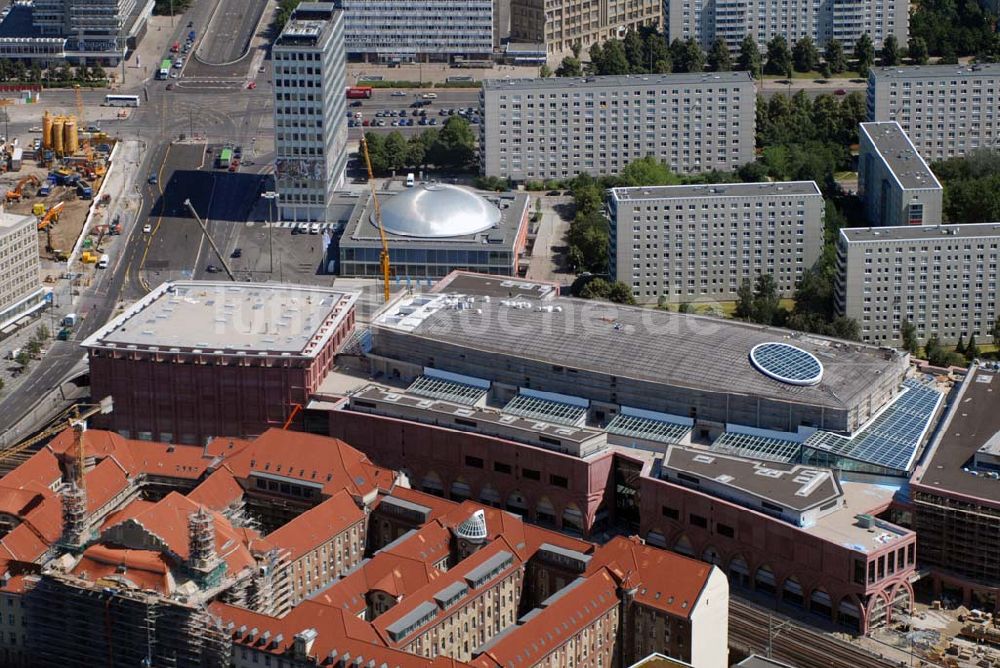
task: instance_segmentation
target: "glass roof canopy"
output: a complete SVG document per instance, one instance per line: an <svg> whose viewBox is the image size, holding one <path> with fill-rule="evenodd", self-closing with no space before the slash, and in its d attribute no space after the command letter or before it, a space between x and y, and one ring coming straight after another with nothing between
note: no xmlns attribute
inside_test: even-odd
<svg viewBox="0 0 1000 668"><path fill-rule="evenodd" d="M819 360L809 352L785 343L769 342L756 345L751 349L750 359L755 368L765 375L786 384L806 386L818 384L822 378L823 372L823 367Z"/></svg>
<svg viewBox="0 0 1000 668"><path fill-rule="evenodd" d="M521 417L578 427L584 425L587 411L586 407L520 394L519 394L503 407L502 412Z"/></svg>
<svg viewBox="0 0 1000 668"><path fill-rule="evenodd" d="M648 418L622 414L618 414L606 427L606 432L626 437L648 440L669 444L679 443L691 432L691 426Z"/></svg>
<svg viewBox="0 0 1000 668"><path fill-rule="evenodd" d="M711 449L745 458L787 463L798 462L801 446L799 442L749 434L725 432L712 443Z"/></svg>
<svg viewBox="0 0 1000 668"><path fill-rule="evenodd" d="M942 394L934 387L914 379L909 379L904 382L904 391L865 427L851 438L828 432L817 432L807 439L803 445L806 449L805 456L808 460L823 459L824 455L851 459L898 471L909 471L918 449L943 398Z"/></svg>
<svg viewBox="0 0 1000 668"><path fill-rule="evenodd" d="M443 400L463 405L474 406L488 393L486 389L444 379L424 375L419 377L408 387L407 392L413 394L439 400Z"/></svg>

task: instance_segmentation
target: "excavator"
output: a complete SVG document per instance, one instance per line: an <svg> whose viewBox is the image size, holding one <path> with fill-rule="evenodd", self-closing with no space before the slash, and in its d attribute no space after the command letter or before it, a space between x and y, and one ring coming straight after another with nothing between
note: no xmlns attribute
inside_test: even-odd
<svg viewBox="0 0 1000 668"><path fill-rule="evenodd" d="M48 230L51 224L58 221L61 212L65 205L65 202L59 202L51 207L40 219L38 225L38 230Z"/></svg>
<svg viewBox="0 0 1000 668"><path fill-rule="evenodd" d="M19 202L22 198L23 188L29 183L37 187L39 185L39 181L37 177L33 175L28 175L19 180L14 189L7 192L6 195L6 200L8 203L13 202Z"/></svg>

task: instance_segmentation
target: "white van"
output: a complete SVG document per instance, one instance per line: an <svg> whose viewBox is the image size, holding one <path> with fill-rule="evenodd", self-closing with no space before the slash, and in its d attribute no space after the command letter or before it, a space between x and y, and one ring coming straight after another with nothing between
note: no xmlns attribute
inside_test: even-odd
<svg viewBox="0 0 1000 668"><path fill-rule="evenodd" d="M110 257L106 254L102 254L96 266L99 269L104 269L108 268L110 261Z"/></svg>
<svg viewBox="0 0 1000 668"><path fill-rule="evenodd" d="M411 188L415 186L415 177L414 173L408 173L406 179L406 187Z"/></svg>
<svg viewBox="0 0 1000 668"><path fill-rule="evenodd" d="M438 95L436 93L428 92L430 93L425 93L421 95L422 99L428 100L432 100L437 99Z"/></svg>

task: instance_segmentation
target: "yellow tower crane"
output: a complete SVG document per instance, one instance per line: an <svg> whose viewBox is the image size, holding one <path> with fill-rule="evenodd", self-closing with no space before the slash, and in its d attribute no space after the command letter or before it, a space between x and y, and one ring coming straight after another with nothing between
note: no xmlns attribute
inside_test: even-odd
<svg viewBox="0 0 1000 668"><path fill-rule="evenodd" d="M388 303L390 296L390 276L391 272L388 243L382 223L380 204L377 195L372 165L365 137L362 135L360 144L367 168L368 180L372 195L377 226L379 231L381 244L380 261L380 269L383 280L383 291L384 301Z"/></svg>
<svg viewBox="0 0 1000 668"><path fill-rule="evenodd" d="M48 428L30 438L0 452L0 463L15 457L47 438L67 428L75 429L75 445L76 467L73 473L74 482L83 490L85 466L84 435L87 420L97 414L109 414L113 409L113 398L109 395L96 404L82 404L74 405L70 411L71 415L65 415Z"/></svg>

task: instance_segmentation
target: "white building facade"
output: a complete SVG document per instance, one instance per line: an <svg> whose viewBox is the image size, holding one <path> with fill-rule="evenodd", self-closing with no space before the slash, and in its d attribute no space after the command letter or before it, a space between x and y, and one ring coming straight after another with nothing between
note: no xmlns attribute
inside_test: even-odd
<svg viewBox="0 0 1000 668"><path fill-rule="evenodd" d="M895 35L900 44L907 44L909 4L906 0L836 0L829 2L814 0L795 0L780 3L770 0L664 0L667 40L695 38L706 50L720 36L733 51L738 50L741 42L748 35L753 36L762 48L775 36L784 35L790 46L803 37L811 37L820 47L835 38L850 52L861 34L868 34L878 49L890 34Z"/></svg>
<svg viewBox="0 0 1000 668"><path fill-rule="evenodd" d="M344 14L331 3L301 3L273 45L276 155L275 176L280 218L289 221L325 221L327 208L333 193L343 182L347 156L346 89L346 64L344 46Z"/></svg>
<svg viewBox="0 0 1000 668"><path fill-rule="evenodd" d="M519 180L571 178L580 173L596 175L616 174L631 161L650 155L666 163L674 172L695 173L712 170L731 171L754 159L755 104L756 96L753 78L745 72L590 77L586 78L493 79L484 81L480 99L480 153L482 174Z"/></svg>
<svg viewBox="0 0 1000 668"><path fill-rule="evenodd" d="M350 58L371 62L412 62L449 61L454 58L487 59L492 57L494 42L494 5L492 0L424 0L415 3L404 0L344 0L346 50Z"/></svg>
<svg viewBox="0 0 1000 668"><path fill-rule="evenodd" d="M42 308L48 291L41 285L37 223L35 217L1 213L0 218L0 329L8 327L27 315Z"/></svg>
<svg viewBox="0 0 1000 668"><path fill-rule="evenodd" d="M859 128L860 146L858 169L859 195L863 200L868 221L873 226L937 225L942 222L943 208L943 188L898 123L892 122L861 123Z"/></svg>
<svg viewBox="0 0 1000 668"><path fill-rule="evenodd" d="M838 312L856 320L860 324L862 341L890 345L900 343L902 322L907 320L914 325L921 342L936 333L943 344L955 344L961 336L975 334L979 342L991 342L991 330L996 319L997 267L1000 250L1000 223L966 225L916 226L880 228L846 228L841 230L837 249L838 269L835 290L835 301Z"/></svg>
<svg viewBox="0 0 1000 668"><path fill-rule="evenodd" d="M630 286L639 303L657 303L662 297L668 303L735 300L743 279L754 280L758 274L772 274L782 296L792 297L798 279L819 257L823 241L824 200L815 182L798 182L701 185L611 189L608 206L611 230L611 275Z"/></svg>
<svg viewBox="0 0 1000 668"><path fill-rule="evenodd" d="M867 93L868 121L897 121L909 137L915 148L926 160L933 161L962 156L978 148L1000 148L1000 65L996 64L965 65L904 66L872 69L869 75Z"/></svg>

